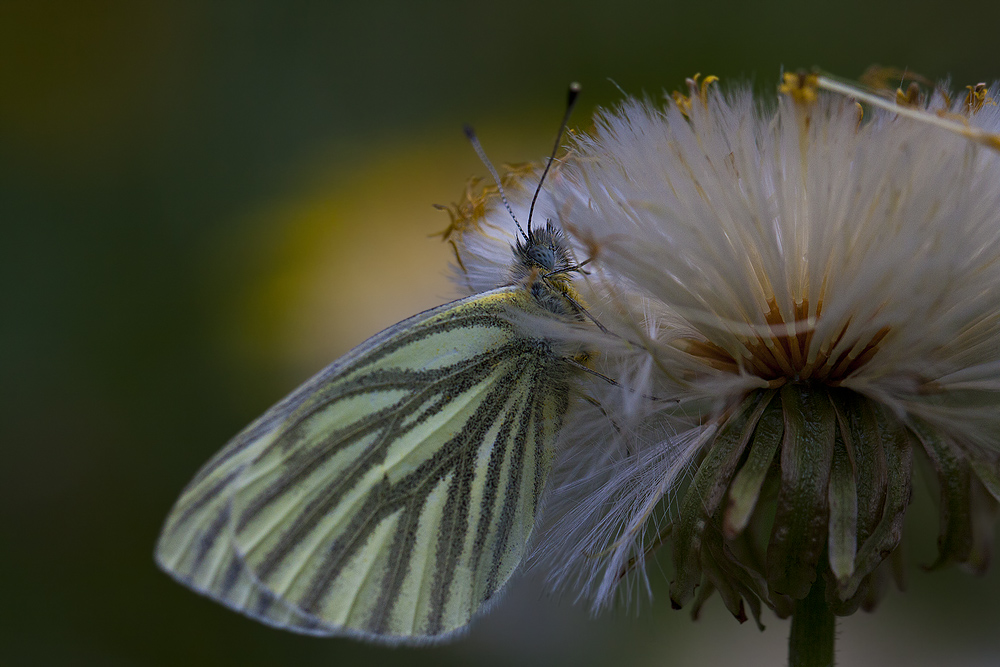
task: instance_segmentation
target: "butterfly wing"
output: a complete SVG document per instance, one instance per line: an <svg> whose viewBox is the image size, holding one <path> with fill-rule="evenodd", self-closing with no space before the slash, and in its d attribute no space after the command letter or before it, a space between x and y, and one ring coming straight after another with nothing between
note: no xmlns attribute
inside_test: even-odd
<svg viewBox="0 0 1000 667"><path fill-rule="evenodd" d="M543 340L529 335L510 313L543 312L527 290L512 286L457 301L410 318L368 340L305 384L238 435L196 475L170 514L156 551L160 565L183 583L261 621L289 629L321 635L354 634L378 641L428 641L459 631L503 587L525 555L549 466L551 450L568 404L570 365Z"/></svg>

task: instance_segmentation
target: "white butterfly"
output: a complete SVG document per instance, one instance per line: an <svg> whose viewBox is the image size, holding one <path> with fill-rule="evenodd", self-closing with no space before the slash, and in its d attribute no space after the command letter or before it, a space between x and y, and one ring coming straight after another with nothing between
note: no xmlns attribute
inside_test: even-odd
<svg viewBox="0 0 1000 667"><path fill-rule="evenodd" d="M561 232L550 224L532 230L529 214L527 229L512 249L511 271L500 287L426 311L377 334L313 377L231 440L188 484L168 517L156 549L156 561L178 581L234 609L271 625L315 635L354 635L371 641L416 643L441 639L462 630L503 588L525 557L550 465L553 446L569 404L572 380L582 361L532 329L531 318L580 321L583 308L569 278L574 267Z"/></svg>

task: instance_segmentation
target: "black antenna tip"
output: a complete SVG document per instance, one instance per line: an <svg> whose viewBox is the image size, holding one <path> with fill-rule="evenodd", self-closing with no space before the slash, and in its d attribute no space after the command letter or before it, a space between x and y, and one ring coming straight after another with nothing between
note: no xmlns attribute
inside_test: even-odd
<svg viewBox="0 0 1000 667"><path fill-rule="evenodd" d="M463 124L463 130L468 140L473 141L476 136L474 129L471 125L466 123L467 124Z"/></svg>
<svg viewBox="0 0 1000 667"><path fill-rule="evenodd" d="M576 99L580 93L582 88L578 82L572 82L569 86L567 98L567 106L571 106L575 103Z"/></svg>

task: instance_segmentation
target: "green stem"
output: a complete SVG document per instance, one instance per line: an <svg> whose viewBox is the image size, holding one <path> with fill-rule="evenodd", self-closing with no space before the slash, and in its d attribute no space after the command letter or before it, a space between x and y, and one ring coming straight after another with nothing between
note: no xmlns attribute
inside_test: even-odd
<svg viewBox="0 0 1000 667"><path fill-rule="evenodd" d="M789 640L789 667L832 667L834 662L835 618L828 606L825 597L825 583L822 576L817 576L806 598L796 601L794 609Z"/></svg>

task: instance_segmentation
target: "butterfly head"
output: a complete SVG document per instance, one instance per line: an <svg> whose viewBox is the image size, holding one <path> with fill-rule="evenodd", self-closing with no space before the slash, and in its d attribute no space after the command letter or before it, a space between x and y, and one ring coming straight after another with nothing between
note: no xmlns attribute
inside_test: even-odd
<svg viewBox="0 0 1000 667"><path fill-rule="evenodd" d="M515 256L512 268L515 280L519 280L533 273L546 277L567 272L573 265L563 232L548 222L544 228L531 229L511 247Z"/></svg>
<svg viewBox="0 0 1000 667"><path fill-rule="evenodd" d="M563 316L576 317L578 313L579 294L573 289L569 275L575 266L562 232L550 223L543 228L531 229L512 246L514 260L511 265L510 284L523 284L539 304L546 310Z"/></svg>

